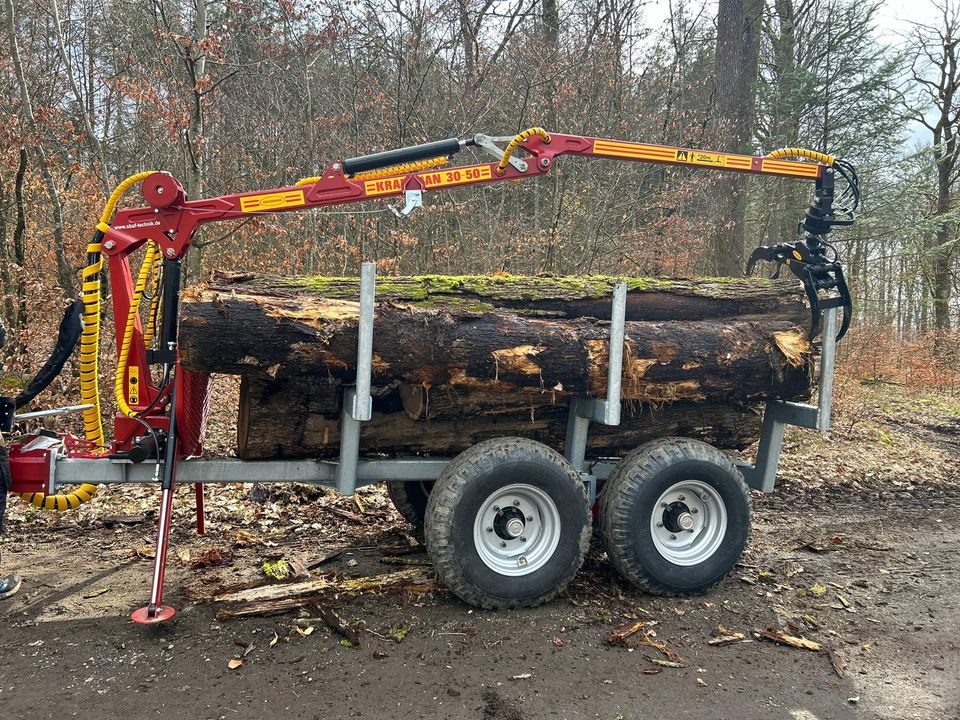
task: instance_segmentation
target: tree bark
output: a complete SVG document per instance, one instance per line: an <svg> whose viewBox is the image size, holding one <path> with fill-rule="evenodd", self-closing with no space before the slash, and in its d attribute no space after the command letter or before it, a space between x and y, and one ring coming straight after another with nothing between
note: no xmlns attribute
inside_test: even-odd
<svg viewBox="0 0 960 720"><path fill-rule="evenodd" d="M756 88L759 70L760 24L764 4L762 0L720 0L718 7L715 65L715 79L716 119L721 145L731 151L751 154L755 123ZM721 220L715 240L717 270L720 275L741 276L744 262L746 203L746 178L741 176L725 180L718 188L719 215Z"/></svg>
<svg viewBox="0 0 960 720"><path fill-rule="evenodd" d="M362 430L362 452L450 454L490 437L519 434L561 447L571 396L606 397L609 322L596 316L609 313L610 278L430 277L384 278L379 284L374 326L374 417ZM626 402L623 423L615 428L597 427L590 437L591 449L618 455L652 438L674 435L696 436L721 447L744 447L756 437L760 421L751 404L768 397L795 399L808 395L812 349L804 331L793 321L807 316L792 282L661 280L629 278L622 395ZM190 290L184 297L180 335L181 361L189 370L243 375L238 447L244 458L334 456L338 446L341 385L354 379L359 313L356 280L337 278L285 278L254 276L220 276L213 284Z"/></svg>
<svg viewBox="0 0 960 720"><path fill-rule="evenodd" d="M528 316L541 314L537 300L529 300L523 314L481 302L394 301L381 298L375 314L373 376L376 383L402 382L429 386L447 385L497 394L518 390L600 396L606 395L609 322L591 317ZM770 315L748 319L667 320L663 306L657 321L628 320L626 326L622 391L623 398L652 402L727 398L737 400L771 394L794 395L806 388L812 349L804 331L791 322ZM196 288L184 297L180 336L181 361L190 371L247 374L316 375L348 380L355 375L359 303L300 290L267 293L260 289L248 293L236 286ZM636 292L630 317L642 316L643 301L657 293ZM553 280L557 284L584 282L568 278ZM387 295L392 279L382 281ZM547 278L530 278L544 285Z"/></svg>
<svg viewBox="0 0 960 720"><path fill-rule="evenodd" d="M530 317L540 317L609 319L613 287L620 279L628 284L626 315L628 320L776 319L804 324L809 316L802 286L794 279L640 278L597 276L517 276L504 274L484 276L406 276L378 278L376 292L378 302L390 301L425 309L445 309L479 312L503 309ZM304 302L319 299L355 301L359 296L359 277L296 277L219 271L213 274L209 283L188 293L186 302L196 302L214 295L249 296L254 304L259 297L268 303L272 297Z"/></svg>

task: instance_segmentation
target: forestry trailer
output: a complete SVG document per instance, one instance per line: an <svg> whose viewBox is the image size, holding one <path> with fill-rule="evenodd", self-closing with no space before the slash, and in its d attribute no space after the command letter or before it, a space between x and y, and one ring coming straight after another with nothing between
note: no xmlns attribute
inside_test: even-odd
<svg viewBox="0 0 960 720"><path fill-rule="evenodd" d="M586 553L595 503L610 559L627 580L649 591L671 595L704 592L730 573L746 544L750 528L750 488L772 491L785 425L829 428L835 348L851 321L851 300L835 250L825 239L834 226L851 224L860 199L856 173L851 164L819 152L790 147L759 157L554 133L535 127L513 136L454 138L330 163L320 176L303 179L292 186L202 199L187 198L180 182L165 172L142 172L123 181L110 198L87 249L81 296L65 314L52 356L18 397L0 399L0 429L10 436L11 491L38 508L63 511L86 503L104 483L153 483L160 487L160 511L149 603L131 614L137 623L158 623L175 615L162 598L175 484L195 484L198 532L203 532L203 484L294 481L329 487L351 495L357 486L383 481L406 481L405 511L419 513L425 525L427 551L441 580L462 599L486 608L532 606L555 597L577 572ZM814 192L798 241L757 248L750 257L747 272L760 260L787 266L804 285L811 312L810 337L821 334L819 401L815 406L768 398L755 465L732 461L715 447L692 439L670 438L647 443L622 458L586 457L590 423L616 425L620 422L626 285L617 282L611 296L605 396L572 399L562 453L526 438L508 437L485 440L456 456L358 457L361 428L371 417L371 381L376 281L372 263L361 268L355 384L343 390L338 461L217 459L200 457L212 378L181 366L177 347L182 263L200 226L263 215L400 197L403 205L390 208L401 218L420 208L424 192L543 176L565 155L794 178L814 182ZM104 434L98 378L98 351L101 329L101 278L106 260L111 285L117 360L112 440ZM21 412L58 375L78 343L81 397L76 407ZM25 429L36 418L70 411L83 413L84 437ZM117 210L121 195L138 182L146 207ZM452 156L467 149L493 157L487 162L446 167ZM130 259L140 249L144 257L134 275Z"/></svg>

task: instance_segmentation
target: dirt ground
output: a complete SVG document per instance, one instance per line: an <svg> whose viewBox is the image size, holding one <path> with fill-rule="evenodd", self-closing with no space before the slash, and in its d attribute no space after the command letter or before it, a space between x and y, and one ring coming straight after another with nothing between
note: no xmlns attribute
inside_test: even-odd
<svg viewBox="0 0 960 720"><path fill-rule="evenodd" d="M310 561L341 551L312 572L315 577L369 577L404 569L429 573L424 554L411 547L406 528L378 488L359 493L360 502L302 488L227 488L210 497L208 534L199 538L190 527L191 488L181 489L168 579L167 601L179 611L172 623L148 629L131 624L127 613L145 601L151 567L155 490L111 488L79 512L59 517L37 516L15 502L2 543L4 568L24 575L24 591L0 606L0 715L4 718L466 718L511 720L543 718L784 718L795 720L850 718L960 719L960 406L939 396L920 396L888 388L863 388L840 399L836 428L829 438L799 431L789 434L779 489L771 496L755 495L754 533L748 551L733 576L706 597L662 599L625 587L596 542L582 571L561 599L539 609L505 612L474 611L446 592L329 594L321 601L360 630L360 646L352 647L307 609L278 616L220 621L211 597L225 587L264 579L259 565L271 556ZM642 631L624 646L607 645L609 633L631 620L645 620L669 653L639 641ZM756 634L767 627L817 641L825 648L819 652L773 644ZM709 645L722 628L745 636L731 645ZM242 656L242 665L232 670L227 663Z"/></svg>

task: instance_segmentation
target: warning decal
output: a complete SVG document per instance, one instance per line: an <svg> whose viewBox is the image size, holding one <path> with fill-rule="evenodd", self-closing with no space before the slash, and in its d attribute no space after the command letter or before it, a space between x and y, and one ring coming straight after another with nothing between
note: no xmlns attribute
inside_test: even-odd
<svg viewBox="0 0 960 720"><path fill-rule="evenodd" d="M684 163L720 167L727 167L727 155L695 150L683 149L676 149L675 161Z"/></svg>

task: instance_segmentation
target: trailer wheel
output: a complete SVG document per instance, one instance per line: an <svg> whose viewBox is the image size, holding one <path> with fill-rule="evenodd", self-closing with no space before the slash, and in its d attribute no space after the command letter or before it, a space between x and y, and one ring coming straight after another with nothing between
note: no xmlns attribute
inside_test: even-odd
<svg viewBox="0 0 960 720"><path fill-rule="evenodd" d="M436 482L418 481L391 481L386 483L388 495L392 503L401 516L410 523L414 536L421 540L424 536L424 520L426 513L429 495Z"/></svg>
<svg viewBox="0 0 960 720"><path fill-rule="evenodd" d="M591 519L585 488L579 474L559 453L540 443L524 438L498 438L477 444L456 457L443 472L429 496L425 527L427 550L440 580L453 592L467 603L490 609L536 606L555 598L580 568L589 546Z"/></svg>
<svg viewBox="0 0 960 720"><path fill-rule="evenodd" d="M614 566L624 578L641 589L659 595L680 596L704 593L724 579L737 563L749 538L751 523L751 497L741 474L724 454L706 443L683 437L649 442L627 455L608 478L601 500L600 515L603 534L608 554Z"/></svg>

